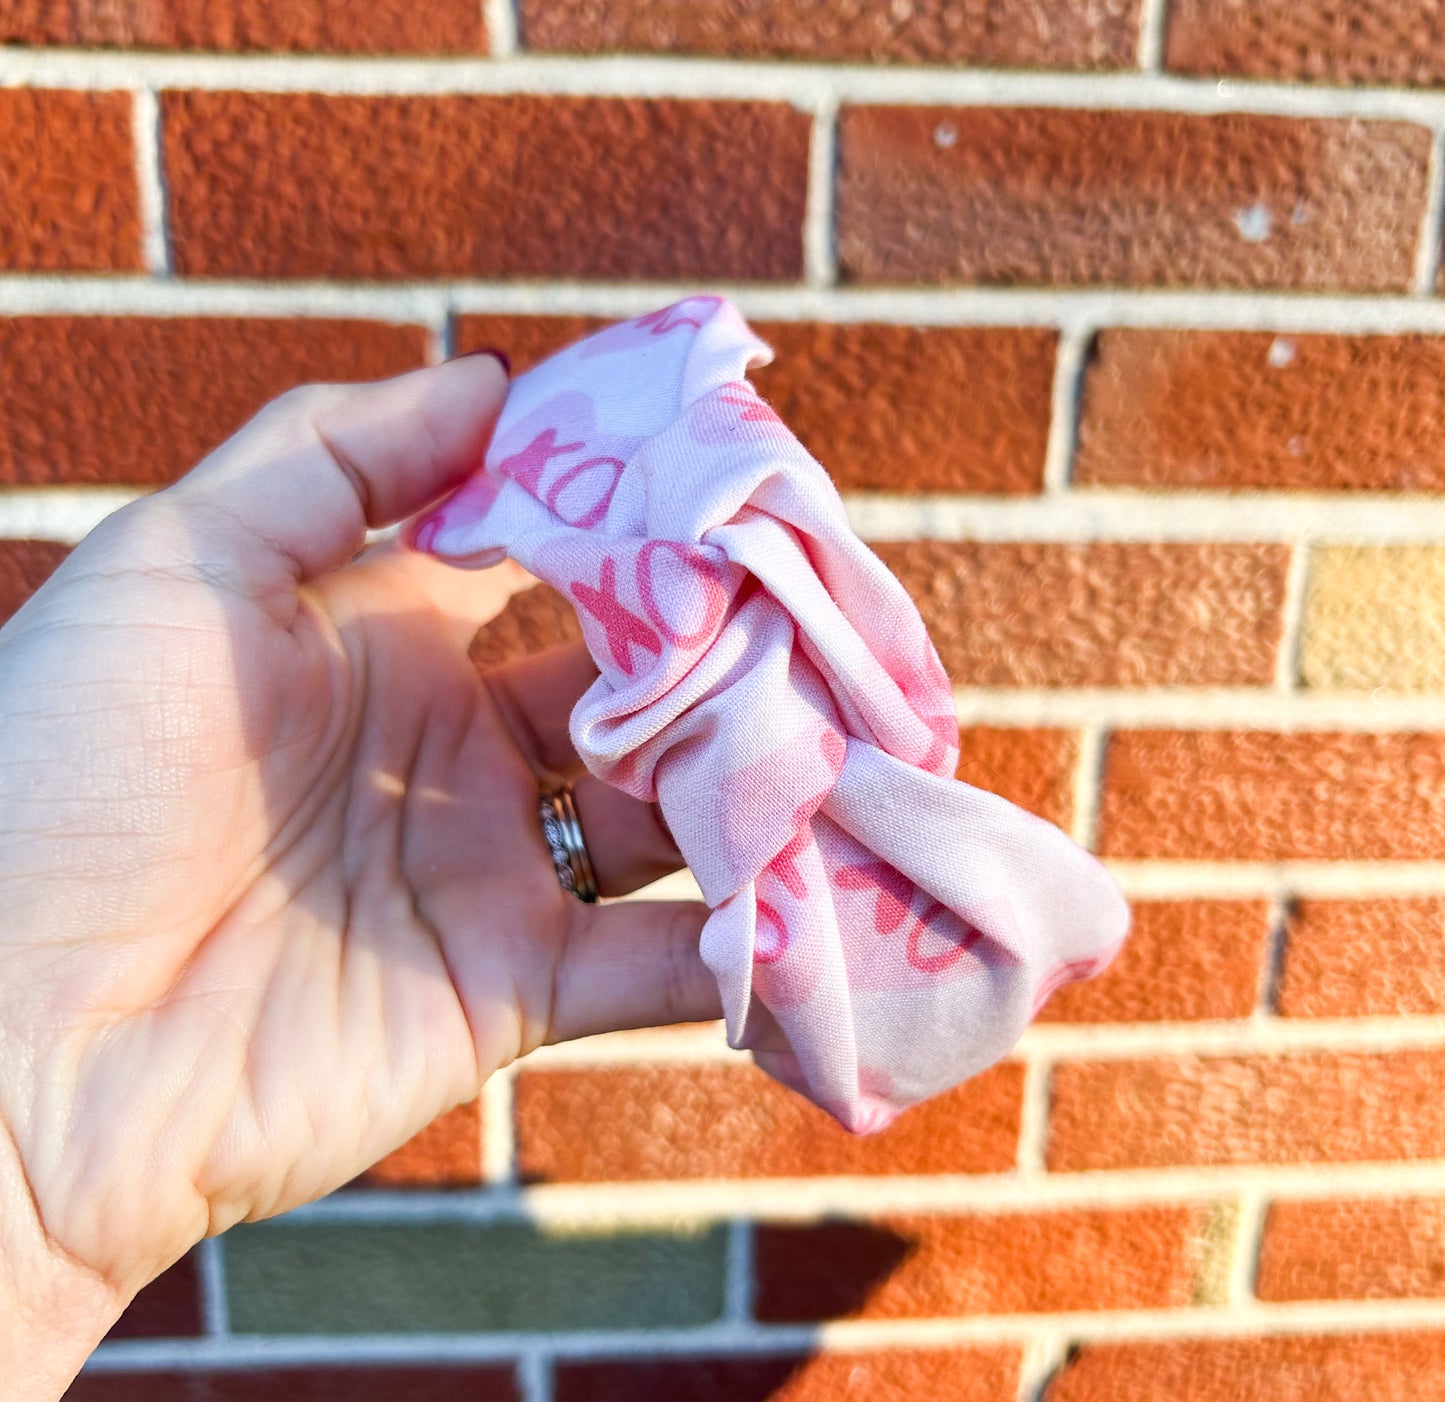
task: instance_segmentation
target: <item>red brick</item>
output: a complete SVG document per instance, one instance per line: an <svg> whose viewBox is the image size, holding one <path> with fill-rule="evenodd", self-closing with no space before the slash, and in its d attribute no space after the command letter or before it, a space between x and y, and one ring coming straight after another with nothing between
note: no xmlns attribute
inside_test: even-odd
<svg viewBox="0 0 1445 1402"><path fill-rule="evenodd" d="M270 51L358 53L478 53L487 49L480 5L473 0L436 0L423 7L396 0L370 0L363 6L341 0L295 0L282 6L263 0L169 0L164 4L116 4L114 0L7 0L0 18L0 43L92 47L213 50L227 52Z"/></svg>
<svg viewBox="0 0 1445 1402"><path fill-rule="evenodd" d="M1445 490L1445 453L1437 427L1445 418L1445 337L1307 335L1241 332L1115 329L1098 336L1086 374L1075 480L1088 484L1432 491Z"/></svg>
<svg viewBox="0 0 1445 1402"><path fill-rule="evenodd" d="M845 279L857 282L1195 285L1407 291L1411 283L1415 246L1425 201L1429 135L1424 128L1389 122L1100 110L901 108L846 108L839 119L840 165L837 197L840 263Z"/></svg>
<svg viewBox="0 0 1445 1402"><path fill-rule="evenodd" d="M960 756L956 777L976 787L991 791L1055 824L1067 828L1072 819L1074 774L1078 757L1078 737L1073 731L975 726L960 731Z"/></svg>
<svg viewBox="0 0 1445 1402"><path fill-rule="evenodd" d="M0 270L47 272L132 271L142 267L140 218L131 129L132 97L127 93L14 89L0 89Z"/></svg>
<svg viewBox="0 0 1445 1402"><path fill-rule="evenodd" d="M301 382L370 380L397 374L424 362L427 335L421 327L329 319L193 318L26 316L0 320L0 445L0 482L7 484L163 484L179 476L270 399Z"/></svg>
<svg viewBox="0 0 1445 1402"><path fill-rule="evenodd" d="M1434 4L1368 3L1362 0L1342 4L1337 0L1171 0L1166 47L1166 67L1183 73L1425 86L1445 82L1445 10Z"/></svg>
<svg viewBox="0 0 1445 1402"><path fill-rule="evenodd" d="M1395 1332L1379 1334L1298 1335L1268 1338L1226 1338L1156 1342L1087 1344L1075 1352L1043 1393L1046 1402L1270 1402L1445 1402L1445 1334Z"/></svg>
<svg viewBox="0 0 1445 1402"><path fill-rule="evenodd" d="M891 1319L948 1317L997 1313L1036 1313L1185 1306L1192 1301L1197 1258L1209 1208L1201 1206L1153 1206L1124 1209L1092 1209L954 1217L907 1216L862 1222L759 1226L755 1243L756 1317L769 1323L799 1323L841 1318Z"/></svg>
<svg viewBox="0 0 1445 1402"><path fill-rule="evenodd" d="M8 620L45 581L69 552L70 547L55 542L32 540L0 541L0 623ZM4 381L0 377L0 398L4 392Z"/></svg>
<svg viewBox="0 0 1445 1402"><path fill-rule="evenodd" d="M1031 328L976 328L758 321L753 326L776 350L775 362L749 376L843 491L1023 494L1040 491L1050 412L1056 332ZM521 370L604 324L600 318L487 315L458 318L458 349L498 346L511 353L515 369Z"/></svg>
<svg viewBox="0 0 1445 1402"><path fill-rule="evenodd" d="M877 543L873 548L913 594L949 675L965 686L1215 686L1268 684L1273 678L1281 635L1287 548L1273 545L1113 543L1087 545L916 541Z"/></svg>
<svg viewBox="0 0 1445 1402"><path fill-rule="evenodd" d="M787 280L801 275L809 116L783 103L513 96L377 97L179 91L164 97L164 148L171 193L174 257L179 273L206 276L398 278L542 276Z"/></svg>
<svg viewBox="0 0 1445 1402"><path fill-rule="evenodd" d="M1111 734L1106 748L1098 847L1106 857L1212 860L1436 860L1445 826L1445 735L1420 733L1355 733L1187 732L1128 730Z"/></svg>
<svg viewBox="0 0 1445 1402"><path fill-rule="evenodd" d="M142 1289L127 1307L106 1337L112 1339L198 1336L204 1332L198 1249L190 1252Z"/></svg>
<svg viewBox="0 0 1445 1402"><path fill-rule="evenodd" d="M482 1128L480 1100L474 1100L446 1112L406 1143L371 1167L357 1180L360 1185L371 1187L458 1187L474 1185L481 1181Z"/></svg>
<svg viewBox="0 0 1445 1402"><path fill-rule="evenodd" d="M1445 1069L1445 1051L1242 1057L1193 1057L1063 1064L1054 1073L1048 1157L1051 1168L1062 1171L1164 1166L1414 1159L1445 1156L1445 1104L1438 1091Z"/></svg>
<svg viewBox="0 0 1445 1402"><path fill-rule="evenodd" d="M583 640L573 605L561 594L549 586L538 584L524 592L511 597L502 612L480 629L471 646L471 659L478 668L485 669L559 645Z"/></svg>
<svg viewBox="0 0 1445 1402"><path fill-rule="evenodd" d="M1324 1017L1423 1015L1445 1014L1445 899L1429 897L1386 900L1310 900L1299 902L1290 917L1278 1009L1287 1016Z"/></svg>
<svg viewBox="0 0 1445 1402"><path fill-rule="evenodd" d="M1016 68L1118 69L1134 66L1138 28L1138 0L1102 5L1086 0L917 0L903 7L860 0L670 0L520 0L521 41L531 49L581 53L616 51L680 53L736 57L963 64Z"/></svg>
<svg viewBox="0 0 1445 1402"><path fill-rule="evenodd" d="M1306 1201L1271 1204L1266 1215L1255 1293L1262 1299L1275 1301L1323 1299L1428 1298L1445 1296L1445 1200L1438 1198L1383 1200Z"/></svg>
<svg viewBox="0 0 1445 1402"><path fill-rule="evenodd" d="M373 1363L363 1367L269 1368L228 1371L207 1370L84 1373L65 1395L65 1402L260 1402L395 1402L401 1398L415 1402L520 1402L512 1367L503 1365L431 1365L403 1366Z"/></svg>
<svg viewBox="0 0 1445 1402"><path fill-rule="evenodd" d="M518 1171L526 1181L592 1181L778 1177L782 1176L971 1173L1005 1171L1015 1164L1023 1068L1006 1062L906 1113L886 1132L864 1138L851 1136L820 1110L751 1067L740 1065L651 1066L523 1072L515 1085Z"/></svg>
<svg viewBox="0 0 1445 1402"><path fill-rule="evenodd" d="M557 1402L1015 1402L1021 1358L1017 1347L994 1345L940 1351L915 1349L881 1352L750 1358L673 1359L640 1361L558 1363L554 1396Z"/></svg>
<svg viewBox="0 0 1445 1402"><path fill-rule="evenodd" d="M1045 1022L1116 1023L1244 1018L1254 1013L1269 941L1270 911L1267 901L1155 900L1133 904L1134 927L1120 954L1103 974L1094 979L1070 985L1054 994L1038 1019Z"/></svg>

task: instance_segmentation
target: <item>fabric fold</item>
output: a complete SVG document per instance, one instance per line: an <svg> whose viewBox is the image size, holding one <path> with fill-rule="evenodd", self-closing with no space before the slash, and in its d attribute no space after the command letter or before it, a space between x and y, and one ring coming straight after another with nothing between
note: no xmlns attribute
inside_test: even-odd
<svg viewBox="0 0 1445 1402"><path fill-rule="evenodd" d="M1104 968L1127 933L1128 909L1103 867L1055 827L955 778L958 733L950 685L911 599L854 533L832 481L744 377L771 354L726 300L700 295L588 337L515 380L481 471L411 529L412 544L460 565L483 566L508 555L570 599L600 674L572 713L572 741L592 773L661 809L711 909L700 948L721 989L730 1041L857 1133L881 1129L901 1110L978 1072L1007 1053L1052 990Z"/></svg>

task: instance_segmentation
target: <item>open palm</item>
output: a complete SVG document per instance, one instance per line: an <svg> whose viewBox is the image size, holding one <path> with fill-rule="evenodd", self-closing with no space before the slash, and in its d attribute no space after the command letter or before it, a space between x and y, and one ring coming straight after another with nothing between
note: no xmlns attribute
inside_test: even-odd
<svg viewBox="0 0 1445 1402"><path fill-rule="evenodd" d="M559 889L537 822L538 782L579 776L565 719L596 671L581 648L564 649L479 677L466 653L474 629L525 581L511 568L461 575L390 542L357 555L366 530L405 518L477 465L506 390L499 365L480 356L365 388L318 387L284 396L179 484L118 513L87 539L0 636L0 1312L24 1272L111 1312L203 1235L303 1203L346 1181L450 1106L473 1096L489 1072L539 1044L614 1028L718 1015L716 990L696 951L703 909L690 903L585 907ZM584 777L577 797L604 894L633 890L681 863L653 810ZM52 1396L69 1373L36 1367L29 1384L0 1398Z"/></svg>

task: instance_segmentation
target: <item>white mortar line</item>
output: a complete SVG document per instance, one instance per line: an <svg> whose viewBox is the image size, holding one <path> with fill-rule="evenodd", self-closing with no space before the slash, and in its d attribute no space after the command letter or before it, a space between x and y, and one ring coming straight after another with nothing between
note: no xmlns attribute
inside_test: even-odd
<svg viewBox="0 0 1445 1402"><path fill-rule="evenodd" d="M1069 1342L1068 1335L1044 1331L1025 1341L1021 1366L1017 1402L1043 1402L1047 1384L1066 1359Z"/></svg>
<svg viewBox="0 0 1445 1402"><path fill-rule="evenodd" d="M1077 448L1077 437L1083 387L1084 364L1095 332L1093 327L1074 325L1061 333L1056 353L1056 362L1051 394L1051 413L1043 476L1044 492L1054 494L1065 492L1070 486L1074 459Z"/></svg>
<svg viewBox="0 0 1445 1402"><path fill-rule="evenodd" d="M584 56L517 53L504 62L478 61L469 57L373 58L308 55L211 55L8 48L0 51L0 86L127 90L137 85L197 89L358 94L528 94L770 100L811 107L823 96L857 103L1072 107L1202 113L1243 112L1300 116L1381 118L1431 124L1445 119L1445 94L1427 89L1353 87L1190 78L1141 72L1086 74L852 64L785 63L663 56Z"/></svg>
<svg viewBox="0 0 1445 1402"><path fill-rule="evenodd" d="M108 488L19 488L0 490L0 538L49 540L70 544L78 542L105 517L143 493L135 490Z"/></svg>
<svg viewBox="0 0 1445 1402"><path fill-rule="evenodd" d="M753 1316L753 1269L755 1234L753 1221L736 1217L728 1223L727 1249L725 1275L723 1320L737 1322L750 1321Z"/></svg>
<svg viewBox="0 0 1445 1402"><path fill-rule="evenodd" d="M1139 12L1139 27L1137 59L1139 69L1146 73L1155 74L1162 72L1168 19L1168 0L1142 0Z"/></svg>
<svg viewBox="0 0 1445 1402"><path fill-rule="evenodd" d="M1043 1174L943 1174L928 1176L819 1176L803 1179L720 1179L592 1184L551 1184L477 1195L409 1190L341 1193L293 1211L275 1231L320 1224L372 1227L529 1222L543 1230L592 1231L697 1228L735 1221L742 1202L754 1220L806 1223L840 1216L862 1218L917 1213L982 1215L1209 1201L1253 1191L1269 1198L1311 1199L1445 1196L1445 1159L1397 1162L1264 1164L1136 1168Z"/></svg>
<svg viewBox="0 0 1445 1402"><path fill-rule="evenodd" d="M93 1354L86 1371L113 1372L203 1364L239 1367L343 1361L469 1361L508 1360L537 1348L567 1359L623 1357L749 1355L812 1353L820 1349L846 1353L901 1348L934 1348L993 1342L1018 1343L1065 1333L1078 1342L1237 1337L1305 1333L1397 1332L1445 1326L1445 1299L1256 1303L1248 1311L1227 1311L1211 1307L1044 1315L994 1315L949 1319L828 1322L818 1326L721 1325L674 1329L600 1330L595 1332L312 1336L180 1341L127 1340L104 1344Z"/></svg>
<svg viewBox="0 0 1445 1402"><path fill-rule="evenodd" d="M1427 201L1422 217L1416 253L1414 284L1415 294L1420 297L1434 297L1440 264L1442 239L1445 235L1445 126L1437 126L1433 132L1428 169Z"/></svg>
<svg viewBox="0 0 1445 1402"><path fill-rule="evenodd" d="M203 1240L198 1247L198 1255L203 1311L203 1328L209 1337L223 1337L229 1335L229 1313L223 1249L219 1238L211 1237Z"/></svg>
<svg viewBox="0 0 1445 1402"><path fill-rule="evenodd" d="M962 725L1079 728L1095 724L1107 729L1145 728L1182 729L1260 729L1284 732L1333 731L1374 732L1409 731L1441 731L1445 724L1440 696L1430 694L1297 692L1287 695L1261 688L1064 689L1025 688L1013 689L955 688L955 706Z"/></svg>
<svg viewBox="0 0 1445 1402"><path fill-rule="evenodd" d="M1024 1068L1024 1081L1021 1097L1019 1139L1016 1164L1021 1177L1025 1179L1037 1178L1046 1172L1046 1157L1053 1064L1047 1057L1034 1056L1027 1059Z"/></svg>
<svg viewBox="0 0 1445 1402"><path fill-rule="evenodd" d="M1255 1303L1254 1291L1262 1239L1266 1203L1264 1195L1257 1190L1242 1192L1236 1199L1237 1213L1228 1284L1228 1302L1232 1308L1247 1313Z"/></svg>
<svg viewBox="0 0 1445 1402"><path fill-rule="evenodd" d="M522 1402L552 1402L552 1372L550 1360L545 1352L533 1348L525 1353L518 1359L516 1376Z"/></svg>
<svg viewBox="0 0 1445 1402"><path fill-rule="evenodd" d="M1295 862L1281 863L1138 862L1110 861L1105 864L1127 894L1136 899L1235 898L1271 898L1284 893L1300 897L1386 899L1445 894L1445 863L1372 862L1322 863Z"/></svg>
<svg viewBox="0 0 1445 1402"><path fill-rule="evenodd" d="M511 59L516 53L518 48L519 32L516 0L480 0L486 30L489 42L489 56L493 59Z"/></svg>
<svg viewBox="0 0 1445 1402"><path fill-rule="evenodd" d="M814 110L810 139L804 229L804 281L812 288L830 288L837 282L837 258L834 210L835 172L837 157L837 103L825 97Z"/></svg>
<svg viewBox="0 0 1445 1402"><path fill-rule="evenodd" d="M482 1179L487 1185L509 1185L515 1182L515 1153L513 1109L514 1068L508 1067L492 1075L484 1084L481 1097Z"/></svg>
<svg viewBox="0 0 1445 1402"><path fill-rule="evenodd" d="M1281 634L1276 657L1275 689L1286 695L1294 693L1301 685L1302 650L1305 630L1308 577L1311 560L1309 545L1301 541L1292 545L1281 607Z"/></svg>
<svg viewBox="0 0 1445 1402"><path fill-rule="evenodd" d="M143 262L150 273L163 277L172 272L168 230L168 207L158 95L153 88L145 87L133 93L132 122L135 166L142 236Z"/></svg>
<svg viewBox="0 0 1445 1402"><path fill-rule="evenodd" d="M952 287L934 289L783 286L707 282L706 289L727 296L755 319L885 323L925 326L1051 326L1070 331L1099 326L1257 331L1287 334L1445 334L1445 298L1195 290ZM0 274L0 314L222 315L362 317L398 322L426 320L448 301L461 313L632 316L700 291L700 283L536 280L359 283L277 280L161 280L136 276Z"/></svg>
<svg viewBox="0 0 1445 1402"><path fill-rule="evenodd" d="M1078 748L1073 777L1071 834L1075 842L1087 850L1093 850L1096 840L1099 805L1102 792L1104 761L1108 735L1102 726L1087 724L1078 729Z"/></svg>
<svg viewBox="0 0 1445 1402"><path fill-rule="evenodd" d="M1265 952L1256 993L1255 1019L1267 1019L1275 1016L1287 952L1289 916L1293 893L1281 893L1270 901Z"/></svg>

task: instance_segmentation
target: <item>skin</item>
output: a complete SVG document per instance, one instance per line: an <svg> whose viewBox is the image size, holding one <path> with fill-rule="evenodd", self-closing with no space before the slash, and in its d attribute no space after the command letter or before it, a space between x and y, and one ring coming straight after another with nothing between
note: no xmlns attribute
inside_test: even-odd
<svg viewBox="0 0 1445 1402"><path fill-rule="evenodd" d="M604 895L632 891L681 864L655 811L584 776L567 736L567 714L596 671L580 646L479 675L466 654L475 630L528 580L511 565L475 574L451 570L392 541L363 551L365 531L410 517L477 465L507 391L499 362L479 355L367 387L311 387L280 398L178 483L109 517L0 633L0 1345L2 1402L52 1402L136 1292L206 1235L299 1206L345 1183L451 1106L474 1098L487 1075L540 1045L606 1030L718 1017L718 991L696 950L706 909L690 902L584 906L559 889L535 813L539 782L570 777Z"/></svg>

